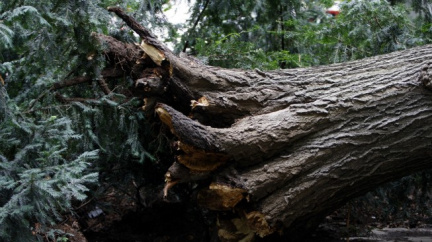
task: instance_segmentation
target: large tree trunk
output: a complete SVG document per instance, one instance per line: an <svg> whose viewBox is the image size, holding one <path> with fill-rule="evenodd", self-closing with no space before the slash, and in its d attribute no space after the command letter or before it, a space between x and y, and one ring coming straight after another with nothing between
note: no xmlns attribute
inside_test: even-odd
<svg viewBox="0 0 432 242"><path fill-rule="evenodd" d="M194 59L177 57L156 40L154 36L117 8L110 8L136 31L146 44L138 45L124 44L110 37L98 35L98 39L110 46L105 53L114 63L104 71L106 79L122 75L129 75L135 80L134 93L146 99L144 110L157 113L162 121L175 136L176 162L166 173L165 199L170 199L170 188L176 183L194 181L210 181L207 188L200 190L196 198L200 204L214 210L233 210L237 216L226 219L220 218L219 236L224 240L250 238L255 234L266 236L277 231L293 232L310 231L325 216L351 199L375 188L381 184L432 166L432 96L429 70L432 66L432 46L426 46L346 63L315 67L265 72L258 70L228 70L204 65Z"/></svg>

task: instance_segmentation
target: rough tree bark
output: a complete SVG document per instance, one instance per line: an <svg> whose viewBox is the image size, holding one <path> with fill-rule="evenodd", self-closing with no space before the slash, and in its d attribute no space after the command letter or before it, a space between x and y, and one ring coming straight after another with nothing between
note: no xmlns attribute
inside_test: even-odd
<svg viewBox="0 0 432 242"><path fill-rule="evenodd" d="M299 233L312 230L323 217L348 201L384 183L420 170L432 167L432 94L431 90L432 46L425 46L346 63L315 67L272 71L223 69L204 65L191 58L182 58L173 54L150 33L118 8L109 8L129 25L143 40L142 45L124 44L108 36L96 35L107 47L105 54L110 63L102 74L106 80L118 76L129 75L136 83L131 89L134 94L145 99L144 110L157 113L160 119L175 136L176 162L166 173L165 199L169 199L172 185L180 182L207 181L208 187L198 192L196 199L202 205L214 210L235 211L236 216L220 220L218 234L223 241L249 239L256 235L263 237L279 231ZM60 82L54 89L63 87Z"/></svg>

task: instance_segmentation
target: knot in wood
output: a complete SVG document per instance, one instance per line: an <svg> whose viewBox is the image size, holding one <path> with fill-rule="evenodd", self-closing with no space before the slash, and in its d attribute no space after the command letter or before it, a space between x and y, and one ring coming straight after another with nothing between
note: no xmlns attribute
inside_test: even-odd
<svg viewBox="0 0 432 242"><path fill-rule="evenodd" d="M150 77L141 78L136 80L135 83L135 89L138 91L145 92L143 93L150 94L160 95L162 94L166 91L166 87L163 82L159 77L155 76L148 76Z"/></svg>
<svg viewBox="0 0 432 242"><path fill-rule="evenodd" d="M432 65L432 63L429 63L422 66L418 80L423 84L425 88L432 91L432 75L429 71Z"/></svg>

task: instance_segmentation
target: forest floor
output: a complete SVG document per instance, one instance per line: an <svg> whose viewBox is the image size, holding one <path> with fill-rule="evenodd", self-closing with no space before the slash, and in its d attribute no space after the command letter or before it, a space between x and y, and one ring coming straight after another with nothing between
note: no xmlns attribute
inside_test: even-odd
<svg viewBox="0 0 432 242"><path fill-rule="evenodd" d="M104 198L97 201L87 203L79 208L76 216L70 216L67 221L58 228L72 235L68 240L72 242L77 241L81 242L86 240L90 242L115 241L125 242L130 241L168 242L183 241L200 241L204 242L217 241L217 227L214 222L218 219L216 213L200 208L196 203L190 200L191 194L182 193L182 189L177 190L178 199L170 202L148 200L143 194L156 194L163 187L155 187L150 190L140 191L140 199L136 198L134 186L128 186L130 189L121 189L110 187L106 189ZM388 219L389 215L380 214L376 209L356 203L350 203L328 216L308 241L319 242L354 241L360 242L375 241L432 242L432 218L421 213L417 213L408 219L394 216ZM281 241L287 242L287 238L280 238L276 236L270 236L270 238L256 239L255 242L268 241L274 242Z"/></svg>
<svg viewBox="0 0 432 242"><path fill-rule="evenodd" d="M415 228L411 229L403 228L385 228L381 229L376 229L372 230L369 236L365 237L350 237L348 241L380 241L384 242L397 241L428 242L432 242L432 228Z"/></svg>
<svg viewBox="0 0 432 242"><path fill-rule="evenodd" d="M215 241L217 227L213 227L207 222L212 215L206 214L210 217L204 218L199 218L204 214L197 214L192 207L177 204L173 206L169 205L157 205L153 213L149 210L138 213L130 213L112 224L110 217L105 215L91 219L100 221L99 228L94 231L88 231L84 234L89 242L116 241L154 241L159 242L192 241ZM341 219L330 215L314 234L307 242L337 242L346 241L367 242L371 241L388 242L432 242L432 225L422 224L415 228L401 227L376 227L377 223L365 224L352 224L347 227L345 219ZM282 241L287 242L286 238L278 238L277 236L271 238L257 239L256 242L265 241L275 242ZM107 227L103 227L104 221L108 222ZM380 224L379 226L388 226Z"/></svg>
<svg viewBox="0 0 432 242"><path fill-rule="evenodd" d="M408 220L401 220L397 219L385 221L380 221L372 216L371 220L367 221L364 218L360 219L351 215L346 206L345 206L326 218L326 221L321 224L316 232L311 239L311 241L321 241L325 238L325 242L336 242L341 241L354 242L367 242L371 241L386 242L432 242L432 224L427 224L428 218L423 221L416 220L416 223L413 223Z"/></svg>
<svg viewBox="0 0 432 242"><path fill-rule="evenodd" d="M340 225L328 224L326 223L321 225L309 242L316 241L323 242L323 240L327 242L339 242L343 241L352 242L420 242L432 242L432 224L428 227L422 228L405 228L401 227L393 228L369 228L368 230L364 230L360 235L350 236L346 236L346 228L339 224ZM365 229L364 227L361 229Z"/></svg>

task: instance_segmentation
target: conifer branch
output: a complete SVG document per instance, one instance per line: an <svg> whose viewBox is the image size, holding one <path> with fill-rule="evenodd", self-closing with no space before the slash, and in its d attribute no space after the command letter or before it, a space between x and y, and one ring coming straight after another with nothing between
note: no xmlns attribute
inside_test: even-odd
<svg viewBox="0 0 432 242"><path fill-rule="evenodd" d="M103 92L107 95L111 92L111 91L108 86L104 79L103 78L99 78L101 79L98 79L98 83Z"/></svg>
<svg viewBox="0 0 432 242"><path fill-rule="evenodd" d="M74 78L61 81L53 84L53 86L49 89L52 91L60 89L67 87L93 81L91 80L93 79L87 76L80 76Z"/></svg>
<svg viewBox="0 0 432 242"><path fill-rule="evenodd" d="M144 27L138 23L135 19L126 14L121 8L117 7L108 7L107 10L114 13L119 17L134 31L143 39L146 44L148 44L152 45L165 53L171 53L171 51L164 45L158 40L156 36Z"/></svg>
<svg viewBox="0 0 432 242"><path fill-rule="evenodd" d="M196 27L201 20L205 11L206 10L208 5L210 1L211 0L207 0L205 3L203 8L198 15L191 29L190 28L187 34L187 39L189 38L190 34L191 31L195 31ZM183 48L182 52L186 52L186 50L189 46L189 40L186 40L185 44Z"/></svg>
<svg viewBox="0 0 432 242"><path fill-rule="evenodd" d="M58 93L55 93L55 96L57 100L63 103L78 102L97 102L97 100L96 99L82 98L76 98L78 97L72 98L67 98L62 95Z"/></svg>

